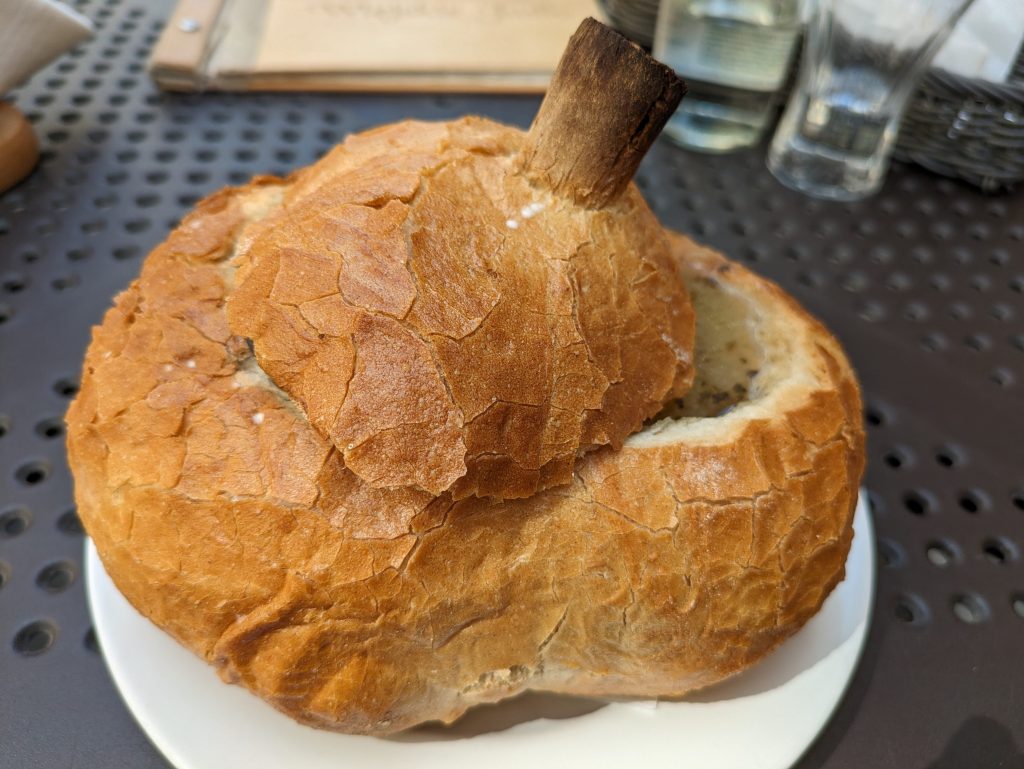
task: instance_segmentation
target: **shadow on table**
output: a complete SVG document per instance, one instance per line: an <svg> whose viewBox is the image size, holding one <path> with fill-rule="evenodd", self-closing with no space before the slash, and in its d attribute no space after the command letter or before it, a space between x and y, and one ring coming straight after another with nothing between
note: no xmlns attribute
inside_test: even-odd
<svg viewBox="0 0 1024 769"><path fill-rule="evenodd" d="M1006 726L990 718L977 716L966 720L954 734L939 757L924 769L985 769L998 767L1000 769L1024 769L1024 755L1016 744L1012 734Z"/></svg>

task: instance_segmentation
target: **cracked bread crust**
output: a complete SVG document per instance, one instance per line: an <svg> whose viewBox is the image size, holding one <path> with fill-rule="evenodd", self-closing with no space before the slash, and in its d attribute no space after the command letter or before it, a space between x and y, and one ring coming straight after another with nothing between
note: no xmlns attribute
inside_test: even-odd
<svg viewBox="0 0 1024 769"><path fill-rule="evenodd" d="M836 341L775 286L676 235L670 242L688 280L707 280L745 301L768 355L757 378L772 385L721 417L659 421L630 438L621 450L601 449L580 460L572 484L513 501L433 495L413 488L375 488L349 470L336 447L308 423L296 403L266 378L224 316L233 246L259 236L259 218L288 190L279 180L257 179L251 186L211 196L147 259L139 280L123 293L94 333L78 395L68 414L68 444L78 510L112 580L139 611L217 669L223 680L238 683L304 724L349 732L386 735L431 720L452 721L473 705L531 689L599 696L676 696L721 680L760 659L809 620L843 574L863 457L859 392L852 372Z"/></svg>
<svg viewBox="0 0 1024 769"><path fill-rule="evenodd" d="M373 488L422 490L432 495L526 497L540 489L569 483L577 456L605 444L618 447L669 399L683 394L692 380L693 313L661 228L634 186L607 207L592 211L530 183L521 169L522 131L472 117L451 123L404 122L355 135L301 174L253 237L238 249L238 285L227 300L229 326L236 335L252 339L260 368L301 407L312 425L334 445L348 469Z"/></svg>

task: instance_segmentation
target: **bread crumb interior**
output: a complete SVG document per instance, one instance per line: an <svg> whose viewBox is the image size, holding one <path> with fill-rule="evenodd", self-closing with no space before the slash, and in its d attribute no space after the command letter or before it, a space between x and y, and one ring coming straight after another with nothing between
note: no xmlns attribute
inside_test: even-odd
<svg viewBox="0 0 1024 769"><path fill-rule="evenodd" d="M756 396L757 378L764 361L763 350L756 333L757 321L755 309L740 295L729 292L713 277L699 274L688 281L691 299L697 315L695 348L696 376L692 389L683 397L669 402L651 422L667 419L716 417L725 413L737 405Z"/></svg>

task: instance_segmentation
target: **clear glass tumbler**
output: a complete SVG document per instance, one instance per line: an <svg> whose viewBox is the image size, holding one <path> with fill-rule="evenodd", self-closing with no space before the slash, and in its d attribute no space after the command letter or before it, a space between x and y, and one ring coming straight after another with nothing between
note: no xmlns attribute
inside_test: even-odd
<svg viewBox="0 0 1024 769"><path fill-rule="evenodd" d="M973 0L818 0L809 20L798 81L771 142L767 166L781 183L815 197L838 200L855 200L873 194L882 184L901 119L914 88L934 54Z"/></svg>
<svg viewBox="0 0 1024 769"><path fill-rule="evenodd" d="M800 0L661 0L654 44L654 55L687 81L688 91L681 105L665 127L664 135L685 147L708 152L723 152L753 145L760 140L776 115L780 92L786 84L801 29Z"/></svg>

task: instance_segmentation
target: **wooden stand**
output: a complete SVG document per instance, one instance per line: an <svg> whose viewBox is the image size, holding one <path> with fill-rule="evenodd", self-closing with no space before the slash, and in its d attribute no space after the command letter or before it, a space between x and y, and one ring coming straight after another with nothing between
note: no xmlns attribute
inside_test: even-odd
<svg viewBox="0 0 1024 769"><path fill-rule="evenodd" d="M529 133L529 145L523 154L525 172L538 183L589 208L603 208L625 190L644 155L684 96L687 87L672 70L623 37L590 17L583 22L568 43Z"/></svg>
<svg viewBox="0 0 1024 769"><path fill-rule="evenodd" d="M0 101L0 193L4 192L25 178L37 164L39 156L37 139L31 125L20 111L9 103Z"/></svg>

